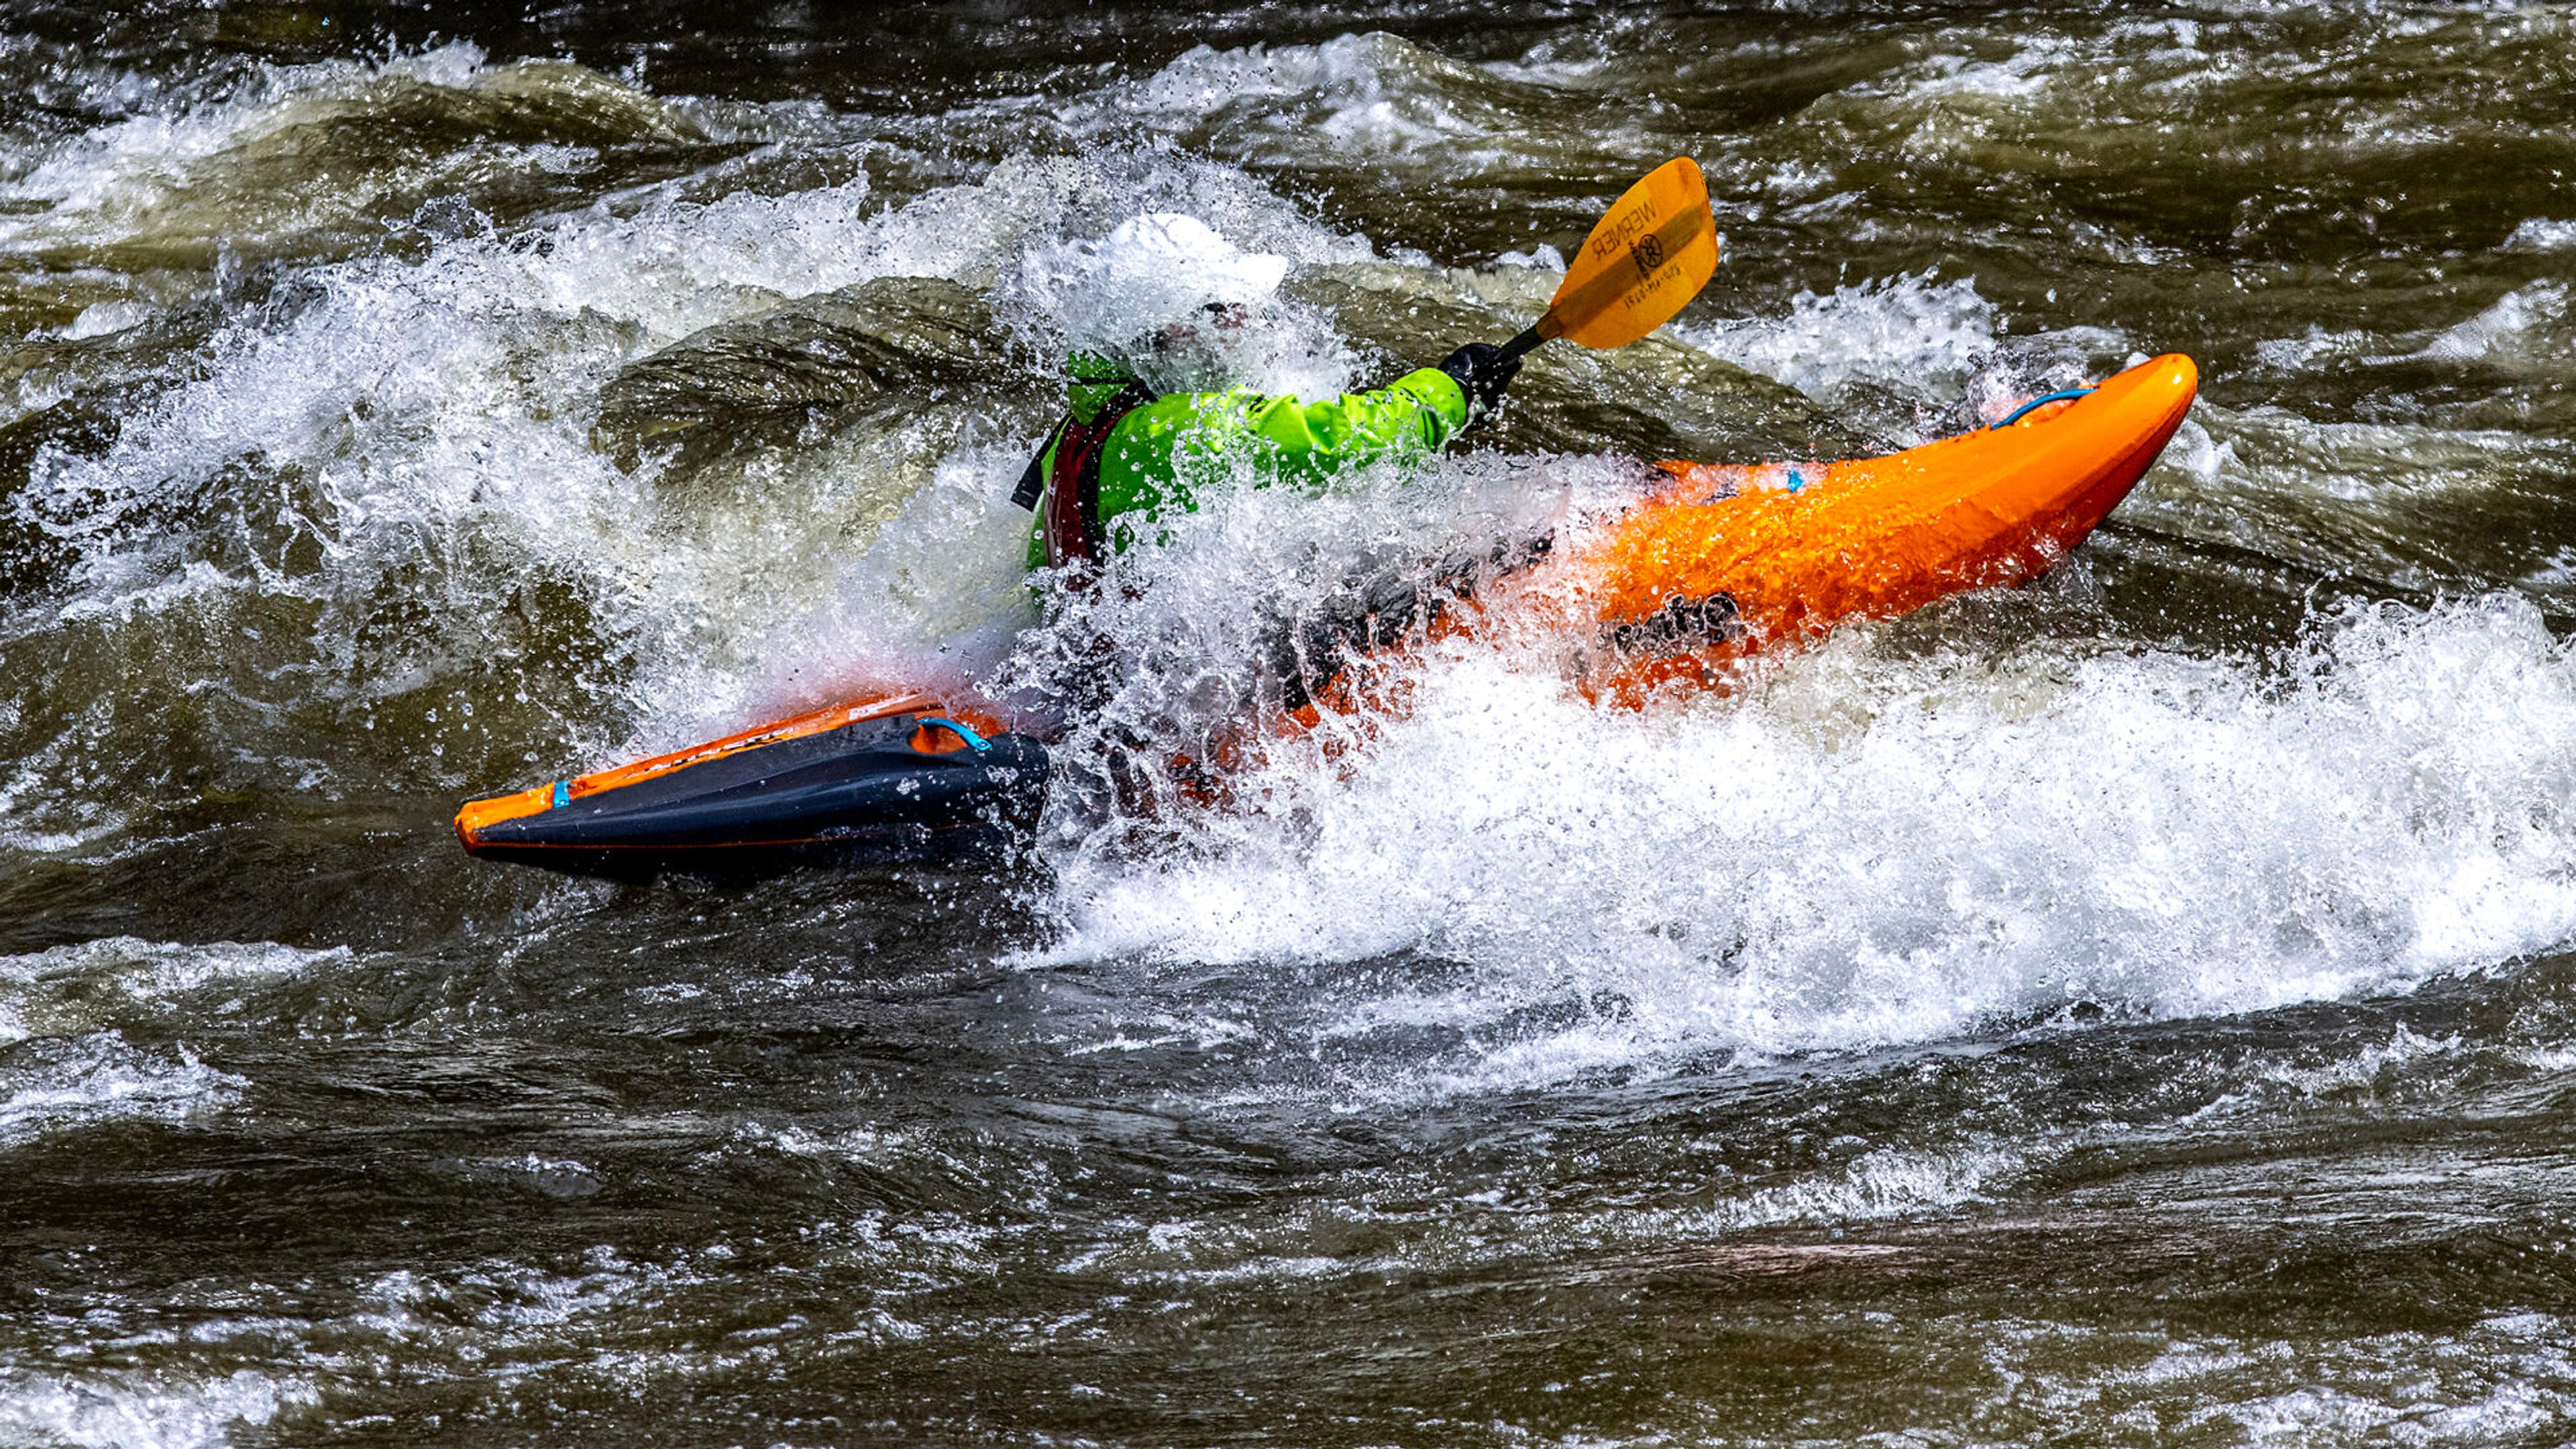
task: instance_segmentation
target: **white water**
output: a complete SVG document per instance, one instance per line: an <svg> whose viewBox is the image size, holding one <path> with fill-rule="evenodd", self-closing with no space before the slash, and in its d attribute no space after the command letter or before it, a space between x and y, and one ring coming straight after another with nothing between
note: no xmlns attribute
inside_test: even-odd
<svg viewBox="0 0 2576 1449"><path fill-rule="evenodd" d="M128 1373L100 1380L0 1369L0 1426L19 1442L48 1446L67 1445L87 1449L209 1449L236 1442L237 1428L265 1426L284 1408L313 1403L318 1397L309 1385L293 1381L281 1383L244 1369L205 1383L175 1382L163 1376Z"/></svg>
<svg viewBox="0 0 2576 1449"><path fill-rule="evenodd" d="M1943 282L1926 273L1840 286L1828 294L1802 292L1790 300L1784 315L1749 317L1675 326L1674 335L1719 357L1786 382L1819 398L1831 399L1857 381L1906 386L1930 394L1965 389L1981 360L1996 347L1996 312L1967 277Z"/></svg>
<svg viewBox="0 0 2576 1449"><path fill-rule="evenodd" d="M2248 663L2130 654L1879 657L1863 632L1787 664L1742 697L1649 717L1602 713L1569 698L1555 677L1463 650L1426 668L1416 710L1337 768L1291 757L1260 771L1245 792L1263 808L1191 823L1191 848L1142 871L1114 858L1065 861L1065 938L1045 957L1320 962L1416 952L1474 967L1465 985L1352 1000L1327 1037L1397 1018L1476 1028L1546 1000L1616 999L1616 1012L1495 1048L1459 1087L1524 1085L1605 1066L1714 1051L1848 1049L1931 1039L2092 1002L2124 1015L2201 1016L2407 988L2437 973L2495 965L2576 935L2576 850L2562 806L2576 786L2576 668L2527 606L2504 600L2356 617L2322 628L2286 678Z"/></svg>
<svg viewBox="0 0 2576 1449"><path fill-rule="evenodd" d="M217 942L193 945L112 936L26 955L0 958L0 1046L36 1035L131 1022L168 1012L188 998L219 1006L222 992L249 990L351 959L347 947L304 951L272 943Z"/></svg>
<svg viewBox="0 0 2576 1449"><path fill-rule="evenodd" d="M243 1077L204 1064L184 1045L160 1050L129 1045L119 1033L109 1031L47 1040L19 1048L0 1067L0 1144L17 1145L48 1133L109 1123L139 1121L177 1123L232 1105L249 1084Z"/></svg>
<svg viewBox="0 0 2576 1449"><path fill-rule="evenodd" d="M2391 989L2560 944L2576 929L2568 828L2571 666L2528 608L2503 600L2344 619L2282 671L2256 662L2002 646L1906 655L1864 632L1766 671L1741 695L1641 717L1597 712L1570 699L1546 656L1447 652L1424 660L1416 709L1337 763L1286 751L1248 782L1253 809L1185 820L1160 852L1078 835L1057 846L1059 937L1036 960L1347 961L1415 951L1471 967L1467 985L1350 998L1326 1038L1396 1016L1477 1026L1545 1001L1617 1001L1571 1028L1504 1041L1456 1078L1461 1089L1715 1051L1835 1050L1934 1039L2091 1001L2130 1015L2221 1013ZM1032 439L975 428L928 460L932 479L856 557L812 546L872 464L843 456L761 499L691 516L599 455L586 436L596 387L619 365L710 323L877 276L932 275L991 290L1008 326L1036 346L1115 328L1117 299L1062 297L1063 259L1123 220L1166 209L1197 215L1236 245L1303 265L1373 256L1232 168L1150 150L1001 165L980 181L883 207L865 183L697 203L669 187L532 228L442 239L421 259L372 258L314 268L318 297L276 328L220 333L204 375L137 417L104 458L55 458L23 506L82 518L84 588L72 617L176 587L211 611L242 584L325 604L320 683L360 670L332 613L426 556L467 596L479 589L466 540L589 580L601 630L635 652L632 741L590 731L593 760L718 729L849 676L973 677L1030 619L1015 570L1024 520L997 502ZM1117 618L1165 719L1187 714L1193 688L1243 683L1257 638L1245 601L1313 589L1364 548L1546 519L1608 487L1582 465L1503 466L1470 456L1413 479L1374 478L1328 509L1220 499L1165 556L1136 566L1151 592ZM1864 380L1948 404L1994 344L1999 319L1971 282L1907 274L1794 297L1782 314L1684 331L1711 351L1826 396ZM248 457L307 480L290 522L322 545L322 574L211 572L147 519ZM244 133L294 94L239 101L61 154L26 185L68 200L128 188ZM1371 114L1372 41L1292 55L1186 57L1142 93L1258 74ZM1326 317L1282 303L1286 347L1246 364L1255 385L1315 391L1363 378ZM2226 491L2283 483L2216 447L2152 478L2138 506L2152 511L2194 469L2222 518L2246 514ZM415 689L463 662L434 655L372 689ZM474 56L439 55L440 85L489 75ZM113 225L114 209L71 206L53 224ZM282 86L348 87L339 70Z"/></svg>
<svg viewBox="0 0 2576 1449"><path fill-rule="evenodd" d="M467 49L237 76L7 164L0 249L135 242L168 269L70 287L60 336L123 347L180 298L264 294L255 267L185 254L236 232L299 261L266 306L237 302L102 457L51 454L12 507L60 528L79 559L67 593L11 619L77 682L1 701L0 829L22 932L152 931L0 957L0 1134L61 1257L18 1267L49 1299L0 1350L0 1442L193 1446L412 1431L504 1438L639 1415L719 1443L814 1436L775 1418L865 1380L997 1425L1165 1391L1202 1428L1280 1361L1325 1365L1360 1418L1442 1381L1353 1378L1345 1323L1373 1323L1496 1404L1485 1427L1389 1422L1380 1438L1669 1440L1771 1432L1712 1417L1714 1334L1830 1335L1832 1365L1916 1384L1807 1437L2470 1443L2543 1439L2576 1400L2549 1264L2564 964L2514 965L2576 939L2576 666L2505 568L2421 556L2474 546L2437 521L2563 492L2547 428L2205 408L2122 516L2121 567L2166 544L2249 547L2289 566L2468 595L2315 617L2303 647L2257 659L2159 639L2131 573L2098 591L2084 555L2050 586L1867 629L1745 672L1736 693L1618 715L1573 700L1556 640L1418 653L1408 712L1279 749L1237 777L1234 808L1112 823L1060 801L1032 902L989 902L979 882L819 876L743 892L616 891L467 866L439 830L443 801L731 728L872 677L1038 682L1046 650L1117 638L1129 671L1108 717L1160 750L1190 746L1258 681L1268 613L1311 602L1357 560L1584 525L1634 484L1617 460L1459 457L1314 501L1222 488L1076 618L1034 633L1008 488L1048 398L957 395L900 426L815 437L739 479L617 469L590 434L604 380L694 330L874 277L943 276L986 295L1027 367L1170 310L1157 285L1082 291L1074 259L1127 219L1177 210L1291 269L1361 261L1455 291L1421 256L1316 218L1391 177L1586 206L1566 178L1631 173L1670 137L1619 109L1651 29L1603 16L1514 62L1461 66L1389 37L1192 52L1071 103L998 97L922 123L997 130L1041 114L1086 151L983 168L964 142L913 177L864 147L798 168L767 143L861 131L818 107L633 99L632 116L726 131L756 150L567 214L415 222L402 184L257 195L259 149L295 127L367 119L408 86L484 99L531 76ZM1921 167L2081 165L2076 130L2172 104L2244 53L2194 22L2080 24L2070 39L1922 38L1787 122L1708 142L1723 217L1903 213L1841 192L1829 148ZM2032 331L2027 277L1927 270L1924 250L1878 274L1821 272L1679 329L1682 340L1892 425L1952 426L2059 368L2162 345L2152 332ZM2548 391L2567 354L2566 288L2519 279L2435 320L2267 333L2255 369L2412 368ZM1233 365L1248 384L1316 396L1396 367L1286 289ZM48 911L167 864L276 896L274 929L209 887L147 926ZM1591 1422L1530 1411L1545 1358L1626 1334L1649 1356ZM2481 1306L2421 1334L2362 1277L2401 1254ZM1186 1319L1300 1329L1198 1363L1202 1400L1155 1348ZM2501 978L2414 1001L2167 1031L2094 1027L2404 994L2451 972ZM2083 1251L2095 1221L2176 1256L2172 1295L2097 1294L2126 1250ZM1533 142L1527 86L1597 99L1588 141ZM472 144L473 166L578 176L587 147ZM2355 102L2350 150L2408 145L2409 105ZM293 1195L323 1172L390 1212L339 1224ZM63 396L72 364L15 377L0 421ZM983 953L1026 904L1047 930L1004 974ZM2276 1332L2234 1305L2312 1293L2330 1311ZM2080 267L2145 256L2139 240L2063 227ZM554 624L513 634L527 579L565 585ZM1488 296L1545 295L1537 222L1512 271ZM119 1226L126 1193L169 1193L183 1222ZM2505 247L2525 256L2568 241L2539 202ZM1759 66L1766 80L1847 48L1839 34ZM2067 1251L2034 1293L2016 1234ZM401 245L343 250L348 227L382 223ZM1667 1284L1712 1303L1656 1325ZM1096 771L1108 744L1078 732L1065 764ZM240 1224L310 1233L279 1256Z"/></svg>

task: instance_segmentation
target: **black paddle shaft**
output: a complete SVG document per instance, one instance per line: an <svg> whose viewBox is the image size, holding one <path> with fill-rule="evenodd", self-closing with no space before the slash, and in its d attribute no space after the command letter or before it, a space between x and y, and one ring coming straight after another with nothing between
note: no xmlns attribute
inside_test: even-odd
<svg viewBox="0 0 2576 1449"><path fill-rule="evenodd" d="M1516 359L1533 350L1549 338L1541 333L1535 325L1524 330L1502 345L1499 352L1499 360L1507 362Z"/></svg>

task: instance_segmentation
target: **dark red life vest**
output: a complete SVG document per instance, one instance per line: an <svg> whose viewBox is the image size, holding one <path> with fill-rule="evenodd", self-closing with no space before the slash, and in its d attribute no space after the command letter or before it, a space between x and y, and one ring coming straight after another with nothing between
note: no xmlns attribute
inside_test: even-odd
<svg viewBox="0 0 2576 1449"><path fill-rule="evenodd" d="M1155 394L1130 379L1088 423L1068 416L1050 442L1054 463L1038 478L1050 449L1040 449L1013 498L1024 506L1041 506L1037 488L1043 487L1043 536L1047 565L1058 568L1073 562L1095 562L1106 556L1107 543L1099 506L1099 482L1102 451L1112 430L1127 413L1154 400Z"/></svg>

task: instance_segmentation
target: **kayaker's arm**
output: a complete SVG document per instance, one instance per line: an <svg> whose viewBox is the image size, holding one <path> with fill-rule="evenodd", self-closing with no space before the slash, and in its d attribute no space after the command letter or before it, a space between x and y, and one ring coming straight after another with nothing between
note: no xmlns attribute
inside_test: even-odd
<svg viewBox="0 0 2576 1449"><path fill-rule="evenodd" d="M1328 486L1351 469L1379 459L1424 456L1435 452L1470 421L1469 400L1454 378L1434 367L1413 371L1385 388L1308 404L1292 397L1262 399L1247 419L1280 479L1313 487Z"/></svg>
<svg viewBox="0 0 2576 1449"><path fill-rule="evenodd" d="M1249 443L1257 479L1320 491L1372 461L1429 457L1480 414L1480 400L1498 396L1517 364L1495 361L1491 346L1471 343L1436 367L1415 370L1386 387L1309 404L1292 397L1262 397L1250 392L1174 394L1154 399L1121 416L1098 452L1096 494L1099 517L1112 550L1128 547L1153 520L1170 509L1193 509L1192 466ZM1043 509L1032 530L1029 558L1032 569L1045 561ZM1052 474L1052 446L1032 470Z"/></svg>

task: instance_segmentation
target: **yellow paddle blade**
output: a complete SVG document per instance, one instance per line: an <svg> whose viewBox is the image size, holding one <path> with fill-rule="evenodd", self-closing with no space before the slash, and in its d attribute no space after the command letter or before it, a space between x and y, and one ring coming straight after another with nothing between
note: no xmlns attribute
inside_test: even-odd
<svg viewBox="0 0 2576 1449"><path fill-rule="evenodd" d="M1705 287L1718 262L1719 250L1705 181L1694 160L1676 157L1642 179L1617 200L1587 238L1535 332L1543 339L1561 336L1594 349L1616 348L1637 340L1670 319Z"/></svg>

